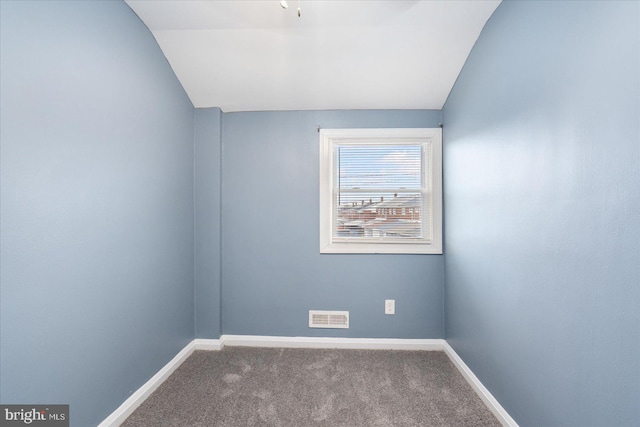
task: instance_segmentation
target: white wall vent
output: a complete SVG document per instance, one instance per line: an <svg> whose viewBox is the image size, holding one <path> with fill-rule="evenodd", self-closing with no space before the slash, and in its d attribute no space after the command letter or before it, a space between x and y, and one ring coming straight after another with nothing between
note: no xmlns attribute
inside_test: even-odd
<svg viewBox="0 0 640 427"><path fill-rule="evenodd" d="M349 311L333 311L311 310L309 312L309 328L349 328Z"/></svg>

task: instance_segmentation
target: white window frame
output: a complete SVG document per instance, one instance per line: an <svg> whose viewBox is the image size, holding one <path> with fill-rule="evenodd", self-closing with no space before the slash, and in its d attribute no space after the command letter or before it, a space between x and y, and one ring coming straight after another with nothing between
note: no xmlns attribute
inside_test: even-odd
<svg viewBox="0 0 640 427"><path fill-rule="evenodd" d="M442 130L438 128L381 128L377 129L320 129L320 253L369 254L373 253L388 254L442 254ZM427 185L423 209L430 208L430 212L422 217L431 219L430 227L431 235L418 240L398 242L385 242L381 239L342 239L333 237L334 217L334 172L335 147L341 143L384 144L421 143L429 153L428 157L423 154L423 162L431 162L422 168Z"/></svg>

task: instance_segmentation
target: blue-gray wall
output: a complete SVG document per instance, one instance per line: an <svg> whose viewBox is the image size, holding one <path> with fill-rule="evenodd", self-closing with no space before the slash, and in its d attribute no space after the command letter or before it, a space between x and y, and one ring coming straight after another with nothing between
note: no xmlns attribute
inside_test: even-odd
<svg viewBox="0 0 640 427"><path fill-rule="evenodd" d="M446 293L446 339L521 426L638 426L640 422L640 125L639 92L640 18L639 2L504 1L489 21L472 52L443 110L444 130Z"/></svg>
<svg viewBox="0 0 640 427"><path fill-rule="evenodd" d="M95 426L193 339L193 108L149 31L123 1L1 1L0 6L1 179L0 396L1 403L70 403L72 427Z"/></svg>
<svg viewBox="0 0 640 427"><path fill-rule="evenodd" d="M195 224L194 232L195 246L195 330L197 338L218 339L221 332L220 312L221 272L220 268L221 254L221 208L221 121L222 113L219 107L195 110L194 148L195 152L194 167L194 190Z"/></svg>
<svg viewBox="0 0 640 427"><path fill-rule="evenodd" d="M222 116L222 333L229 334L421 338L441 338L443 334L443 257L439 255L332 255L319 253L319 144L317 128L392 127L437 127L441 118L440 111L317 111L229 113ZM308 309L350 310L350 330L308 329ZM395 299L397 315L384 315L384 299Z"/></svg>

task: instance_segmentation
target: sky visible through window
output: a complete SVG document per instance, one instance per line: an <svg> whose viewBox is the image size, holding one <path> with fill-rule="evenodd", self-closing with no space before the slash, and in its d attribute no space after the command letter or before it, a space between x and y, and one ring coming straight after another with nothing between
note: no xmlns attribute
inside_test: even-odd
<svg viewBox="0 0 640 427"><path fill-rule="evenodd" d="M362 197L375 195L385 191L390 192L411 190L415 192L421 190L421 145L369 145L359 145L357 146L339 146L336 151L336 160L337 186L339 191L360 190L375 190L371 193L362 193Z"/></svg>

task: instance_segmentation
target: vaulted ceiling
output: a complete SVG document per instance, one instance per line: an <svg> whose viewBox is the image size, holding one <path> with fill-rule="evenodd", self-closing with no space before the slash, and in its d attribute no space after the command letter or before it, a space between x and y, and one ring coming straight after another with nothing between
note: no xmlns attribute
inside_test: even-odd
<svg viewBox="0 0 640 427"><path fill-rule="evenodd" d="M364 0L288 0L288 8L282 8L279 0L125 0L150 29L195 107L220 107L225 111L338 109L441 109L466 59L486 22L499 4L500 0Z"/></svg>

